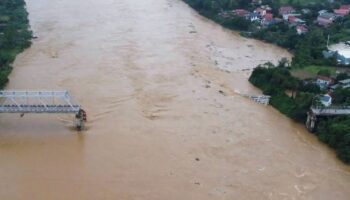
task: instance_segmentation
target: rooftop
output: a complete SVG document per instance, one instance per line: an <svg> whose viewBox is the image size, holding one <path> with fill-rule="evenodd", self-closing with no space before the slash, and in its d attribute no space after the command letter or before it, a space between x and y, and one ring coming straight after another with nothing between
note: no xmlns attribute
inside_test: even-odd
<svg viewBox="0 0 350 200"><path fill-rule="evenodd" d="M349 84L350 83L350 79L347 79L339 81L339 83L344 84Z"/></svg>
<svg viewBox="0 0 350 200"><path fill-rule="evenodd" d="M328 95L324 95L320 97L320 100L323 102L329 102L331 99L332 98Z"/></svg>

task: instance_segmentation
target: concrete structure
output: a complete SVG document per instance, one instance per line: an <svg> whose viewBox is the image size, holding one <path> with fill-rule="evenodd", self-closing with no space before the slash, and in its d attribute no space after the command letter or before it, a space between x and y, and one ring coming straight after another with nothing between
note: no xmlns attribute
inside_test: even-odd
<svg viewBox="0 0 350 200"><path fill-rule="evenodd" d="M350 106L345 107L335 106L333 107L326 107L328 108L322 107L311 107L309 112L307 113L307 117L306 126L309 131L312 132L315 130L317 123L318 118L323 117L331 117L343 115L350 115Z"/></svg>
<svg viewBox="0 0 350 200"><path fill-rule="evenodd" d="M22 114L22 116L26 113L38 113L36 114L45 113L58 113L75 114L77 120L76 122L77 130L83 128L84 123L86 120L86 114L84 110L76 103L68 92L69 91L26 91L10 90L5 91L0 91L0 113L18 113Z"/></svg>
<svg viewBox="0 0 350 200"><path fill-rule="evenodd" d="M268 105L270 100L271 96L261 95L243 95L243 96L248 98L256 102L264 105Z"/></svg>

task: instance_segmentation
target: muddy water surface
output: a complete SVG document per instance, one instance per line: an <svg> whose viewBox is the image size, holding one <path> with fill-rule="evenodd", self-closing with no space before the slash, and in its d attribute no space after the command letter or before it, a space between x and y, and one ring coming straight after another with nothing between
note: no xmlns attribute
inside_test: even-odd
<svg viewBox="0 0 350 200"><path fill-rule="evenodd" d="M33 32L39 37L34 41L33 46L17 58L8 89L68 89L88 112L87 130L80 134L72 129L72 116L58 115L4 115L0 116L0 199L66 200L87 199L160 199L242 199L350 199L350 169L337 160L333 152L304 130L303 126L294 123L271 108L256 104L238 94L243 93L259 93L247 81L250 69L260 63L268 61L276 62L279 58L290 56L287 52L267 44L243 38L201 17L180 0L27 0Z"/></svg>

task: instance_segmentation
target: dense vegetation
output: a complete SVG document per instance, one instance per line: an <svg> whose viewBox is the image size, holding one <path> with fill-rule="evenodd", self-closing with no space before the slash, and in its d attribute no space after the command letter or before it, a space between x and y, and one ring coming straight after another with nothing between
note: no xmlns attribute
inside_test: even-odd
<svg viewBox="0 0 350 200"><path fill-rule="evenodd" d="M301 9L309 9L311 12L302 14L301 18L304 19L309 26L309 33L304 35L298 35L295 28L291 27L288 23L284 22L276 24L263 28L258 24L241 17L231 17L227 18L220 16L219 12L226 11L230 11L234 9L246 9L250 11L254 10L257 6L245 0L218 0L214 1L210 0L183 0L187 3L201 14L217 22L225 27L241 31L244 35L253 37L288 49L294 53L293 66L301 67L313 64L320 65L336 65L335 59L323 59L322 50L326 50L327 37L330 36L330 42L333 43L350 39L349 35L350 31L350 16L347 16L337 21L331 26L327 28L321 28L314 24L314 20L318 17L318 11L325 9L331 11L336 8L338 8L343 3L350 3L350 0L339 0L334 3L330 3L326 0L316 0L312 1L300 0L263 0L263 4L268 4L273 10L274 16L278 16L278 10L282 5L287 4L292 6L300 12Z"/></svg>
<svg viewBox="0 0 350 200"><path fill-rule="evenodd" d="M337 154L340 159L347 163L350 163L350 117L337 117L339 118L334 118L326 119L320 122L317 129L316 134L319 138L319 139L327 144L331 147L335 149Z"/></svg>
<svg viewBox="0 0 350 200"><path fill-rule="evenodd" d="M8 76L11 71L11 63L15 60L16 55L31 45L32 34L29 28L29 24L27 16L27 12L25 8L25 4L24 0L1 0L0 3L0 88L4 87L4 86L8 81Z"/></svg>
<svg viewBox="0 0 350 200"><path fill-rule="evenodd" d="M306 118L306 114L311 105L319 104L318 98L314 98L322 92L318 86L310 82L300 80L292 76L287 68L282 64L275 66L270 63L256 67L249 80L253 84L263 90L264 94L271 95L271 105L284 114L299 122L305 122ZM347 163L350 163L350 117L339 117L331 119L326 118L321 120L315 133L321 141L323 141L336 150L338 157ZM350 88L345 89L339 88L334 91L333 96L334 104L350 106ZM339 74L336 80L341 80L349 77L345 74ZM289 95L287 95L287 91L291 91Z"/></svg>
<svg viewBox="0 0 350 200"><path fill-rule="evenodd" d="M313 98L320 91L318 87L310 83L306 85L302 83L302 81L292 76L291 75L288 69L282 66L276 67L271 64L257 66L253 72L249 80L252 84L262 89L263 93L271 96L270 104L284 114L296 120L302 122L306 120L306 114L312 104ZM289 90L289 96L287 93Z"/></svg>

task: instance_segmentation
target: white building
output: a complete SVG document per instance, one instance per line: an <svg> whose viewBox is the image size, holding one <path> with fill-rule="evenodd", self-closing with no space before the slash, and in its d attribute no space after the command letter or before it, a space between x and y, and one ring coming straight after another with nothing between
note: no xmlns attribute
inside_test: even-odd
<svg viewBox="0 0 350 200"><path fill-rule="evenodd" d="M332 103L332 97L329 95L328 94L320 96L320 101L325 107L329 107Z"/></svg>
<svg viewBox="0 0 350 200"><path fill-rule="evenodd" d="M329 50L336 53L337 61L339 64L346 65L350 65L350 47L348 46L344 43L338 43L340 44L336 44L329 47Z"/></svg>
<svg viewBox="0 0 350 200"><path fill-rule="evenodd" d="M325 76L318 76L316 80L316 83L320 88L324 89L328 87L332 84L333 84L333 79Z"/></svg>
<svg viewBox="0 0 350 200"><path fill-rule="evenodd" d="M350 63L350 49L344 49L342 50L338 50L337 53L337 62L340 64L345 65L349 65Z"/></svg>

